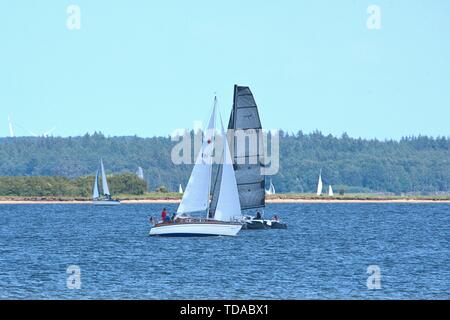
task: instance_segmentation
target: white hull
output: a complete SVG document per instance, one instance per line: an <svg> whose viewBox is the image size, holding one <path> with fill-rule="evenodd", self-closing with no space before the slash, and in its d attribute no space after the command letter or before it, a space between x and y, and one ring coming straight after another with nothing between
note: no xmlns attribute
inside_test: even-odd
<svg viewBox="0 0 450 320"><path fill-rule="evenodd" d="M150 231L149 236L155 236L185 237L194 236L236 236L243 226L241 224L223 223L176 223L174 224L170 224L160 225L153 227Z"/></svg>
<svg viewBox="0 0 450 320"><path fill-rule="evenodd" d="M94 200L93 203L94 205L99 206L115 206L120 205L120 201L116 200Z"/></svg>

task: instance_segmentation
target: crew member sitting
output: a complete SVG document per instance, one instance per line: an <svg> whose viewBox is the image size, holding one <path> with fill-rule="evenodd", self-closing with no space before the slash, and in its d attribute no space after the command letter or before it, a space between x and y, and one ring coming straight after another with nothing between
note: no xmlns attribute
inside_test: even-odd
<svg viewBox="0 0 450 320"><path fill-rule="evenodd" d="M167 214L166 208L164 208L161 214L162 221L165 222L167 218L168 215Z"/></svg>

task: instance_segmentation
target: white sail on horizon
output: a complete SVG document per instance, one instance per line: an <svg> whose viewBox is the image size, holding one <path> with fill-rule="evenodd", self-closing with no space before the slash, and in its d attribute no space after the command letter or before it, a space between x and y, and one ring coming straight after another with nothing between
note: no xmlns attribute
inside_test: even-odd
<svg viewBox="0 0 450 320"><path fill-rule="evenodd" d="M334 195L333 190L331 185L329 185L328 195L331 196L333 196Z"/></svg>
<svg viewBox="0 0 450 320"><path fill-rule="evenodd" d="M269 189L265 190L266 195L274 195L276 193L275 188L272 182L272 179L270 179L270 182Z"/></svg>
<svg viewBox="0 0 450 320"><path fill-rule="evenodd" d="M318 183L317 188L317 193L316 193L319 197L322 193L323 187L321 175L321 171L320 171Z"/></svg>
<svg viewBox="0 0 450 320"><path fill-rule="evenodd" d="M185 193L184 192L181 184L179 184L179 191L177 191L181 194Z"/></svg>
<svg viewBox="0 0 450 320"><path fill-rule="evenodd" d="M217 103L215 99L213 110L211 114L206 132L203 141L201 149L198 155L188 183L186 187L180 204L177 210L177 214L179 215L202 211L206 210L209 206L209 197L211 184L212 166L212 155L214 143L216 114Z"/></svg>
<svg viewBox="0 0 450 320"><path fill-rule="evenodd" d="M270 186L269 188L272 195L276 194L276 191L274 186L272 182L272 179L270 179Z"/></svg>
<svg viewBox="0 0 450 320"><path fill-rule="evenodd" d="M97 169L96 173L93 189L93 199L95 199L99 198L100 194L99 196L99 191L98 178L99 172Z"/></svg>
<svg viewBox="0 0 450 320"><path fill-rule="evenodd" d="M141 180L144 180L144 173L142 167L139 166L137 171L136 174Z"/></svg>

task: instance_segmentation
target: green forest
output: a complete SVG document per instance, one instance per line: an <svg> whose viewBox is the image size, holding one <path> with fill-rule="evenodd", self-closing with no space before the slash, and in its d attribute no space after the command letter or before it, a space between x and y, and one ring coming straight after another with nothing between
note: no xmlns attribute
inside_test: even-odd
<svg viewBox="0 0 450 320"><path fill-rule="evenodd" d="M107 173L110 174L112 194L125 193L142 193L146 190L153 191L162 187L170 191L178 191L178 184L186 185L191 169L191 165L176 165L171 162L171 149L176 143L168 137L141 138L136 136L118 137L107 137L100 133L76 137L28 137L0 138L0 195L29 195L37 190L42 194L60 193L71 195L90 195L93 178L102 156ZM271 178L278 193L309 193L315 190L320 169L325 187L330 183L337 194L340 190L346 193L443 194L450 192L450 137L405 137L399 140L384 140L352 138L345 134L339 137L324 135L318 131L306 135L301 131L295 134L280 132L280 171ZM144 169L145 182L137 178L135 174L139 166ZM37 177L34 181L28 177Z"/></svg>
<svg viewBox="0 0 450 320"><path fill-rule="evenodd" d="M58 196L62 197L83 198L92 198L92 187L94 180L94 176L85 176L72 179L64 177L54 176L6 177L0 177L0 196L35 197ZM122 194L143 195L147 190L146 182L140 179L135 174L126 173L124 174L114 175L108 176L108 185L113 195Z"/></svg>

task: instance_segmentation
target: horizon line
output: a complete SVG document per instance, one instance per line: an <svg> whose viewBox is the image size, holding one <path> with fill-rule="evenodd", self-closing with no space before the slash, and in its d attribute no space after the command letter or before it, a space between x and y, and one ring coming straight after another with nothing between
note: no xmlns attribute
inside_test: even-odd
<svg viewBox="0 0 450 320"><path fill-rule="evenodd" d="M305 132L301 130L295 132L291 130L287 131L280 129L269 129L265 132L281 131L286 135L290 137L299 135L299 133L306 136L318 134L324 137L330 137L340 139L345 137L351 139L357 140L378 141L399 141L407 139L427 138L435 140L445 138L443 139L450 140L450 135L444 135L446 134L439 135L415 134L403 135L398 138L390 138L351 136L345 131L338 135L330 133L324 133L320 130L316 129L309 132ZM24 138L41 139L55 138L57 139L80 138L87 136L93 137L91 136L99 135L108 138L126 138L124 137L146 139L161 138L169 138L173 136L172 134L142 136L135 134L106 134L101 131L96 131L92 132L87 132L83 134L62 136L64 135L33 136L31 135L17 135L13 137L9 136L0 136L0 139L20 139ZM189 132L193 132L196 130L192 129L185 129Z"/></svg>

